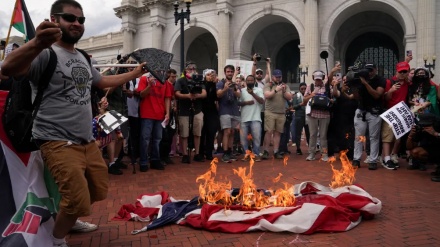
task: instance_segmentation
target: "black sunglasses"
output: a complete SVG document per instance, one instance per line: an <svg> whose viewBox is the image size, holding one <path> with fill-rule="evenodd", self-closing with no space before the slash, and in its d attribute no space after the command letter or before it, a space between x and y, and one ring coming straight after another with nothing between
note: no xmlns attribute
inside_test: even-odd
<svg viewBox="0 0 440 247"><path fill-rule="evenodd" d="M85 17L78 17L72 14L64 13L56 13L52 15L61 16L65 21L73 23L74 22L77 20L79 24L84 24L85 20Z"/></svg>
<svg viewBox="0 0 440 247"><path fill-rule="evenodd" d="M262 76L263 72L256 72L256 74L261 74Z"/></svg>
<svg viewBox="0 0 440 247"><path fill-rule="evenodd" d="M407 73L409 71L405 70L401 70L403 71L399 71L398 73L403 74Z"/></svg>

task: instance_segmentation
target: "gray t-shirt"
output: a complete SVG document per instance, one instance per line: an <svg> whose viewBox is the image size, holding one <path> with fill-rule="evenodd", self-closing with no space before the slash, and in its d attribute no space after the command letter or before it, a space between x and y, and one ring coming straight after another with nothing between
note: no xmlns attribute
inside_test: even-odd
<svg viewBox="0 0 440 247"><path fill-rule="evenodd" d="M33 138L43 140L54 140L69 141L76 143L89 142L93 140L92 127L91 84L97 84L101 79L101 75L96 69L91 68L86 58L79 51L70 52L56 45L51 46L57 55L57 65L52 78L48 86L43 95L43 99L33 125ZM49 50L46 49L40 53L32 63L29 72L29 77L33 91L33 97L35 97L37 90L37 84L40 78L47 66L49 59Z"/></svg>

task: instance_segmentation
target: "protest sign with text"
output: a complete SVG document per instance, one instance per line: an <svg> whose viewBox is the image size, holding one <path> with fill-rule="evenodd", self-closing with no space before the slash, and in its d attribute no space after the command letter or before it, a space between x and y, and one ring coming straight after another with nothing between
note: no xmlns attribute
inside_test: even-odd
<svg viewBox="0 0 440 247"><path fill-rule="evenodd" d="M253 61L241 60L226 59L226 65L233 65L237 70L237 67L240 67L240 74L244 76L245 77L252 74L252 71Z"/></svg>
<svg viewBox="0 0 440 247"><path fill-rule="evenodd" d="M398 139L410 131L412 126L414 123L414 115L406 104L402 101L391 108L379 116L391 126L396 139Z"/></svg>

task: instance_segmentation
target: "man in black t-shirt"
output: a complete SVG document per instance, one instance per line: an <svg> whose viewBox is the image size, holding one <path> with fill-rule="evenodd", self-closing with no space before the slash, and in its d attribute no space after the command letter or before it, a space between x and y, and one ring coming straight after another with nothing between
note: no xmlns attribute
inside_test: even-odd
<svg viewBox="0 0 440 247"><path fill-rule="evenodd" d="M381 99L384 93L386 83L385 79L377 75L377 66L372 63L367 63L364 68L369 70L369 78L360 77L357 83L352 83L357 79L348 78L348 86L342 87L342 92L345 97L349 99L358 99L358 107L355 113L354 121L355 129L355 138L354 145L353 166L360 167L360 160L363 150L363 140L368 126L370 142L370 154L367 159L368 166L369 170L376 170L379 151L379 147L381 128L381 121L380 114L382 113L383 103ZM352 89L353 94L349 95L347 93L348 88Z"/></svg>
<svg viewBox="0 0 440 247"><path fill-rule="evenodd" d="M201 85L202 88L201 93L191 93L190 87L194 84L192 80L192 76L197 74L197 65L193 62L187 62L186 66L185 77L177 79L174 89L175 91L175 96L178 101L178 111L179 133L181 139L183 152L182 163L190 163L190 160L188 150L188 137L190 136L189 129L190 113L193 113L193 126L194 146L196 155L194 157L194 161L204 162L204 157L199 152L200 138L203 125L203 115L202 110L203 100L207 95L205 85Z"/></svg>

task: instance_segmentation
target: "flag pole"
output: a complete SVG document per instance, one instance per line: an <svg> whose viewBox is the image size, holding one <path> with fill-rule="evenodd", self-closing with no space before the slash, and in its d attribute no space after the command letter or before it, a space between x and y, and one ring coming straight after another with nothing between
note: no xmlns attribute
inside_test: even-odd
<svg viewBox="0 0 440 247"><path fill-rule="evenodd" d="M13 21L15 17L16 10L18 1L19 1L21 0L16 0L13 11L10 24L7 37L6 40L6 42L5 49L6 47L7 46L9 42L10 34L12 27ZM2 55L2 59L0 60L4 60L5 54L5 50Z"/></svg>

